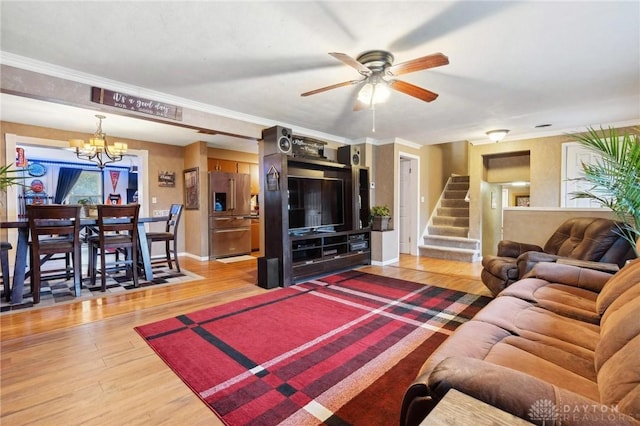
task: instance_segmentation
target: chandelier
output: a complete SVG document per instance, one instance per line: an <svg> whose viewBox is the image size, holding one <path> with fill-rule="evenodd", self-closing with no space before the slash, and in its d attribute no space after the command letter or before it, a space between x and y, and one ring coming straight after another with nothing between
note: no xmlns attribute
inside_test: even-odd
<svg viewBox="0 0 640 426"><path fill-rule="evenodd" d="M99 120L96 132L92 136L88 142L81 139L75 139L69 140L69 146L75 150L76 155L79 159L88 160L96 163L99 168L103 169L107 164L121 161L128 148L127 144L122 142L115 142L111 145L107 144L106 135L102 130L102 120L107 118L101 114L95 116Z"/></svg>

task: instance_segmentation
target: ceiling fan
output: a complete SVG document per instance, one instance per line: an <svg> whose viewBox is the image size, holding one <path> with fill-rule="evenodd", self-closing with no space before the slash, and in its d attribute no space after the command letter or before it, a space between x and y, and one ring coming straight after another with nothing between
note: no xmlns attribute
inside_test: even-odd
<svg viewBox="0 0 640 426"><path fill-rule="evenodd" d="M382 50L371 50L361 54L355 59L347 54L332 52L330 55L357 70L364 77L357 80L351 80L306 92L300 95L304 97L346 86L364 84L363 88L359 91L358 98L354 106L354 111L369 108L373 108L375 104L384 102L389 96L389 88L429 103L437 98L438 94L406 82L391 78L414 72L449 64L448 57L441 53L437 53L407 61L393 66L394 57L390 52Z"/></svg>

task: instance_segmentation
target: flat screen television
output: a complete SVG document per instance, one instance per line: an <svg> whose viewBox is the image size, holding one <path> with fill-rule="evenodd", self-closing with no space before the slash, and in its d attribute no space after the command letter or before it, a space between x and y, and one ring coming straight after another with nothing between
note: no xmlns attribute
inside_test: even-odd
<svg viewBox="0 0 640 426"><path fill-rule="evenodd" d="M344 225L344 180L336 178L321 178L297 176L288 176L288 199L289 231L330 230L335 226Z"/></svg>

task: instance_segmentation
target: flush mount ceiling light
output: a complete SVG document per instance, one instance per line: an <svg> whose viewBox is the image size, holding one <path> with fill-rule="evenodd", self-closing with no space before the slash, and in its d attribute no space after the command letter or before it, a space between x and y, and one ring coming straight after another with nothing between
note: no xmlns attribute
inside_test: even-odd
<svg viewBox="0 0 640 426"><path fill-rule="evenodd" d="M492 141L497 142L501 141L509 132L509 130L505 129L495 129L497 130L493 130L486 132L486 134Z"/></svg>
<svg viewBox="0 0 640 426"><path fill-rule="evenodd" d="M98 120L97 130L87 142L81 139L73 139L69 141L69 146L74 149L78 158L92 161L96 163L100 169L104 168L106 164L121 161L128 148L127 144L122 142L115 142L111 145L107 144L106 135L101 128L102 120L106 118L104 115L95 115Z"/></svg>

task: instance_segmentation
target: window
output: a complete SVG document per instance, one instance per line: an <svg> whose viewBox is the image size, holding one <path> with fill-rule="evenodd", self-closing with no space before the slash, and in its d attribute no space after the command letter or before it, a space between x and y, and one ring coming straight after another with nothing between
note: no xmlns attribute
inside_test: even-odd
<svg viewBox="0 0 640 426"><path fill-rule="evenodd" d="M77 204L79 200L89 200L90 204L101 204L103 199L103 194L102 175L101 171L83 170L78 180L70 192L68 198L70 204Z"/></svg>

